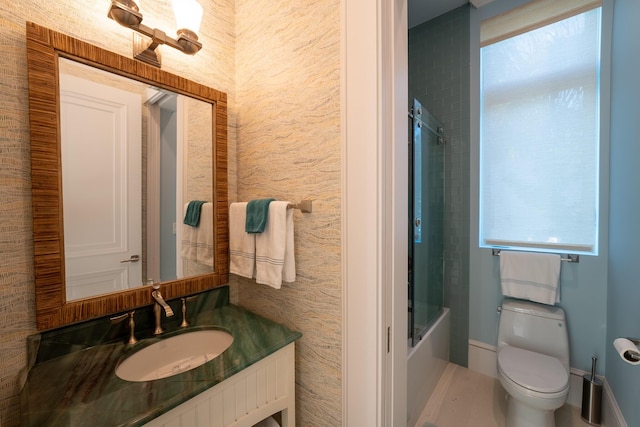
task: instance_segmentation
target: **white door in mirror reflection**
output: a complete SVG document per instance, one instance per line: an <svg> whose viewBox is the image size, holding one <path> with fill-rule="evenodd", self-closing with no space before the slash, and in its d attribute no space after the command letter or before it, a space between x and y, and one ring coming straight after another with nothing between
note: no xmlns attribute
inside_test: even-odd
<svg viewBox="0 0 640 427"><path fill-rule="evenodd" d="M67 300L88 297L138 286L142 283L142 261L135 261L142 258L141 225L141 94L114 88L73 76L60 74L60 107L63 183L64 231Z"/></svg>

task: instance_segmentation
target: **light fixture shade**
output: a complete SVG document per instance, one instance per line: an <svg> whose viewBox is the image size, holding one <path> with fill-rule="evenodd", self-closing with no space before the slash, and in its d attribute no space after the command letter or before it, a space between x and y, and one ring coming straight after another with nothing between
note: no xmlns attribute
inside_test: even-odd
<svg viewBox="0 0 640 427"><path fill-rule="evenodd" d="M203 7L195 0L172 0L173 7L176 21L177 30L186 29L196 33L200 30L199 29L203 13Z"/></svg>
<svg viewBox="0 0 640 427"><path fill-rule="evenodd" d="M131 0L112 0L108 15L113 20L126 27L138 25L142 22L142 15L139 11L139 8L135 1Z"/></svg>

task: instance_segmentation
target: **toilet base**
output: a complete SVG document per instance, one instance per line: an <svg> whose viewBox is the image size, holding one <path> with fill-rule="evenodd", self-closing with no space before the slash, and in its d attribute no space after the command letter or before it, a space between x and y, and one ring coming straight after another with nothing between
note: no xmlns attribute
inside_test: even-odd
<svg viewBox="0 0 640 427"><path fill-rule="evenodd" d="M547 410L535 409L521 402L509 395L506 418L506 427L555 427L555 410Z"/></svg>

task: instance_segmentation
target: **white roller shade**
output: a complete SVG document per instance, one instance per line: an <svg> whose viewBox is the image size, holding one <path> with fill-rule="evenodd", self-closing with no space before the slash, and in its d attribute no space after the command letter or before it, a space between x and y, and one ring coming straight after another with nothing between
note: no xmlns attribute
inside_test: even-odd
<svg viewBox="0 0 640 427"><path fill-rule="evenodd" d="M481 48L482 78L480 186L480 245L557 250L561 249L597 254L599 135L599 105L600 9L594 9L554 23Z"/></svg>

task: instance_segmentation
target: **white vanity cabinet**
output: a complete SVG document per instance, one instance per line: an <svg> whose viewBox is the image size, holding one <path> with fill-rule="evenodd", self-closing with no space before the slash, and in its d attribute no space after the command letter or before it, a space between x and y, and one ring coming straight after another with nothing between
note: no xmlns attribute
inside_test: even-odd
<svg viewBox="0 0 640 427"><path fill-rule="evenodd" d="M295 427L295 343L291 343L220 383L144 425L150 427L251 427L275 413L282 411L282 427Z"/></svg>

